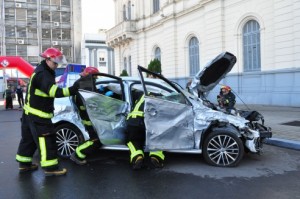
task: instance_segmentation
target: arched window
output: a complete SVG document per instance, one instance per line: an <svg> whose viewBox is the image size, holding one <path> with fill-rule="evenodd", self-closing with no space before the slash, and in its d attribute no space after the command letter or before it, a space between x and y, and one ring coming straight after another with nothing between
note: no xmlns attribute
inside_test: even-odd
<svg viewBox="0 0 300 199"><path fill-rule="evenodd" d="M190 75L192 76L196 74L200 69L199 62L199 42L197 38L196 37L192 37L189 42L189 53Z"/></svg>
<svg viewBox="0 0 300 199"><path fill-rule="evenodd" d="M160 62L161 60L161 51L159 47L158 47L155 49L155 53L154 58L159 60Z"/></svg>
<svg viewBox="0 0 300 199"><path fill-rule="evenodd" d="M131 1L129 1L128 4L128 20L131 20Z"/></svg>
<svg viewBox="0 0 300 199"><path fill-rule="evenodd" d="M244 71L257 71L261 69L261 61L260 40L260 27L257 21L253 20L250 20L244 25L243 30L243 57Z"/></svg>
<svg viewBox="0 0 300 199"><path fill-rule="evenodd" d="M160 7L160 5L158 4L160 4L159 0L153 0L153 14L159 11Z"/></svg>

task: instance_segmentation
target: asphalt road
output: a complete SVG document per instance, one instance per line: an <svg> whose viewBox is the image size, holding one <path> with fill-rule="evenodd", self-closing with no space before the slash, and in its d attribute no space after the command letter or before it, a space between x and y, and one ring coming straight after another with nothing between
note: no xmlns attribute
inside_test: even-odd
<svg viewBox="0 0 300 199"><path fill-rule="evenodd" d="M139 198L173 198L204 198L217 199L221 198L266 199L272 198L287 199L300 198L300 151L293 150L266 145L264 153L260 156L251 154L246 155L239 166L234 168L220 168L207 165L201 156L196 154L176 154L170 153L166 154L166 164L163 169L155 170L146 168L140 171L132 171L128 163L128 151L101 151L89 158L89 165L79 166L68 160L60 160L61 166L68 168L67 176L53 177L45 177L41 168L31 173L18 174L18 165L15 159L15 155L20 137L20 124L19 120L21 112L17 110L9 111L0 110L0 198L22 198L29 199L40 198L44 199L77 198L128 198L132 199ZM33 159L38 162L38 154Z"/></svg>

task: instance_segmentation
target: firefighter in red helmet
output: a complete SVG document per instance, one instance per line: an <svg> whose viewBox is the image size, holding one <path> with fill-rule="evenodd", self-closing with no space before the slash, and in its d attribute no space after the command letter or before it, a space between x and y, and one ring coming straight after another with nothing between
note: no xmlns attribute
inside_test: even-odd
<svg viewBox="0 0 300 199"><path fill-rule="evenodd" d="M236 104L235 98L236 98L234 94L231 92L231 88L229 86L223 85L222 87L221 85L220 93L217 97L217 100L220 107L226 110L226 112L230 113L234 110L235 102Z"/></svg>
<svg viewBox="0 0 300 199"><path fill-rule="evenodd" d="M87 163L86 159L87 155L91 154L101 146L101 143L96 132L95 131L93 126L87 113L86 109L79 93L78 93L74 96L73 100L76 105L83 124L85 128L89 135L89 140L88 140L81 144L76 148L74 153L70 155L72 156L69 158L77 164L82 165L83 165ZM95 85L95 79L92 75L99 73L98 69L95 67L88 67L84 69L84 71L80 73L80 79L78 80L80 83L80 89L81 89L92 91L97 91Z"/></svg>
<svg viewBox="0 0 300 199"><path fill-rule="evenodd" d="M53 117L54 105L54 98L66 97L74 95L77 93L79 85L76 82L72 87L61 88L56 85L55 80L55 69L60 65L66 63L65 58L61 51L55 48L49 48L39 55L44 59L36 68L30 78L25 99L25 104L23 108L22 122L21 127L22 135L18 149L16 159L19 163L19 171L22 172L37 170L38 165L32 162L33 153L38 149L40 153L40 164L43 169L46 176L54 176L66 174L67 170L64 168L59 168L58 164L57 151L56 138L53 125L51 119Z"/></svg>

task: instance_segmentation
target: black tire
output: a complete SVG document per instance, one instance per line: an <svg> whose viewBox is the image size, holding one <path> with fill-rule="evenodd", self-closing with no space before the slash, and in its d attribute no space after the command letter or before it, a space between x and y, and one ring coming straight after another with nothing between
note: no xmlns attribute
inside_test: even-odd
<svg viewBox="0 0 300 199"><path fill-rule="evenodd" d="M81 131L76 127L74 125L67 123L63 124L58 125L55 129L56 137L56 142L57 146L58 156L64 158L69 158L71 154L75 151L76 147L84 141Z"/></svg>
<svg viewBox="0 0 300 199"><path fill-rule="evenodd" d="M237 166L243 157L244 155L244 146L242 140L235 134L230 132L222 131L218 130L220 131L210 133L205 139L203 145L202 149L203 153L203 156L206 162L211 165L221 167L233 167Z"/></svg>

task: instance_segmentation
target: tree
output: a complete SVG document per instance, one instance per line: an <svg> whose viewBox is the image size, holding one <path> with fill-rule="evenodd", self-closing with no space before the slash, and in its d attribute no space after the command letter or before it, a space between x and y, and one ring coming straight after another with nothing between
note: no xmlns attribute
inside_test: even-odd
<svg viewBox="0 0 300 199"><path fill-rule="evenodd" d="M161 67L161 63L159 59L153 59L155 60L151 60L148 66L148 70L151 70L149 71L159 74L163 73L162 72Z"/></svg>
<svg viewBox="0 0 300 199"><path fill-rule="evenodd" d="M129 76L126 69L123 69L121 74L119 75L122 76Z"/></svg>

